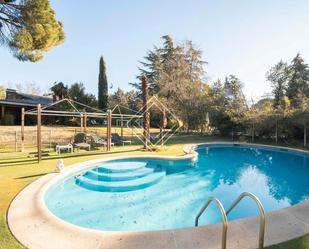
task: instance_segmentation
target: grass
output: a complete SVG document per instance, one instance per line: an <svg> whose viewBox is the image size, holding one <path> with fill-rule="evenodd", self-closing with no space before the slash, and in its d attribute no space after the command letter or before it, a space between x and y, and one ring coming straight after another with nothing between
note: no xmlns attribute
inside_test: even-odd
<svg viewBox="0 0 309 249"><path fill-rule="evenodd" d="M28 157L28 153L0 153L0 249L15 249L24 248L12 235L9 230L6 221L6 213L11 201L23 188L43 175L54 171L56 162L60 157L51 151L49 156L45 158L44 157L42 162L38 164L35 157ZM122 147L115 147L112 151L108 153L101 150L93 151L81 151L73 154L62 154L61 156L64 160L65 165L69 165L75 163L83 161L119 155L136 155L140 154L149 155L170 155L179 156L183 154L182 150L183 144L190 143L205 142L214 140L208 137L198 136L186 136L174 137L165 148L156 152L143 152L140 145L135 145ZM309 249L309 235L296 240L291 241L283 244L270 247L270 249Z"/></svg>
<svg viewBox="0 0 309 249"><path fill-rule="evenodd" d="M305 235L307 236L300 237L300 238L285 242L281 244L268 247L267 249L309 249L309 235Z"/></svg>

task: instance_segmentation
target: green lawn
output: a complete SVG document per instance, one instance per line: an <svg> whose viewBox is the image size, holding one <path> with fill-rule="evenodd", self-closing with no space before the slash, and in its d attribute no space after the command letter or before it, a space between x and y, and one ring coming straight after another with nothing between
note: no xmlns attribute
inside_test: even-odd
<svg viewBox="0 0 309 249"><path fill-rule="evenodd" d="M50 152L50 155L43 160L39 165L33 156L28 157L29 153L0 153L0 249L10 249L25 248L17 242L11 234L6 223L6 213L11 201L24 187L43 175L53 171L55 168L56 162L59 157L54 152ZM180 137L176 137L170 141L168 145L163 150L156 152L143 152L140 145L135 145L122 147L115 147L109 154L101 150L86 152L88 151L81 151L72 155L70 154L63 154L62 157L66 166L78 162L117 155L134 155L141 154L172 155L179 156L183 154L182 150L183 144L197 142L205 142L213 140L208 137L198 136L182 136ZM309 235L302 238L281 245L270 247L272 249L309 249Z"/></svg>

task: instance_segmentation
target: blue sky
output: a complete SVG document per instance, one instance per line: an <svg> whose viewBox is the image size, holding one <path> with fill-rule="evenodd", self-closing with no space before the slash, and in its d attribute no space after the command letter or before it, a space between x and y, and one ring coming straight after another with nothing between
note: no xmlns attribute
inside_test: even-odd
<svg viewBox="0 0 309 249"><path fill-rule="evenodd" d="M44 91L56 81L62 81L68 84L76 82L83 82L89 92L97 94L98 62L101 54L107 62L109 82L113 84L113 91L120 87L126 89L131 89L128 83L134 81L137 73L138 62L154 44L160 45L160 37L168 34L178 41L190 39L203 50L203 59L209 63L205 68L210 82L230 74L235 74L241 79L245 86L244 90L247 98L259 99L264 93L270 92L269 84L265 79L265 74L267 70L281 59L289 61L299 52L309 64L309 0L232 0L220 0L216 1L208 0L118 0L110 1L94 0L87 4L80 1L64 1L50 0L56 12L57 18L63 22L67 38L64 44L47 53L42 61L37 63L21 62L13 58L8 50L4 47L0 47L0 84L13 85L17 83L36 82Z"/></svg>

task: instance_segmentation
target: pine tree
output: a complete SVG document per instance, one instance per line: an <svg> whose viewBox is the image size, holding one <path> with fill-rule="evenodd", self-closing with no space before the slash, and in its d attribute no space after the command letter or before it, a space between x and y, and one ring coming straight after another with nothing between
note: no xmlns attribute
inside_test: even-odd
<svg viewBox="0 0 309 249"><path fill-rule="evenodd" d="M100 58L99 66L99 70L98 89L98 108L105 111L107 110L108 102L108 85L106 73L106 66L102 55Z"/></svg>
<svg viewBox="0 0 309 249"><path fill-rule="evenodd" d="M28 61L35 62L43 58L43 53L50 50L64 41L65 35L64 35L62 23L56 20L54 12L50 5L49 0L0 0L0 43L8 45L15 57L22 61Z"/></svg>
<svg viewBox="0 0 309 249"><path fill-rule="evenodd" d="M157 48L159 47L154 46L153 50L149 50L144 58L145 61L141 61L141 67L138 68L141 73L137 76L138 82L136 83L129 83L134 87L141 93L142 91L142 87L141 83L144 75L149 80L147 85L149 95L153 95L159 92L160 88L158 83L159 79L159 71L164 69L167 74L171 73L166 69L168 68L163 68L166 61L171 57L172 53L174 53L175 49L172 38L167 35L161 37L163 40L163 47Z"/></svg>
<svg viewBox="0 0 309 249"><path fill-rule="evenodd" d="M289 68L291 76L290 77L288 83L287 91L287 95L290 101L291 101L291 105L295 108L299 108L302 102L303 104L304 100L304 99L309 98L309 70L308 66L301 57L298 53L294 59L293 59L291 64Z"/></svg>

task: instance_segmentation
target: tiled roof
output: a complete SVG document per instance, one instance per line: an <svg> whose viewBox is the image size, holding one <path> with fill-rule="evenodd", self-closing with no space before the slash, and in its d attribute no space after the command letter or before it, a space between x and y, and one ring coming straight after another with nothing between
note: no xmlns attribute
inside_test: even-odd
<svg viewBox="0 0 309 249"><path fill-rule="evenodd" d="M36 106L39 104L43 105L43 106L47 105L52 104L53 100L52 98L44 96L34 95L30 94L18 93L18 95L22 98L18 99L6 99L0 100L0 104L10 105L15 106Z"/></svg>

